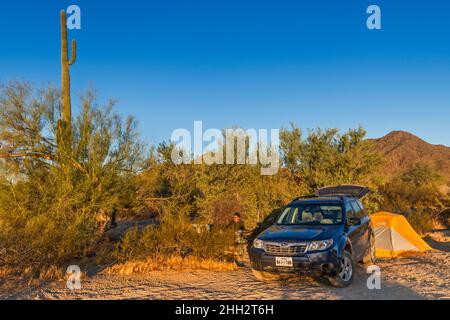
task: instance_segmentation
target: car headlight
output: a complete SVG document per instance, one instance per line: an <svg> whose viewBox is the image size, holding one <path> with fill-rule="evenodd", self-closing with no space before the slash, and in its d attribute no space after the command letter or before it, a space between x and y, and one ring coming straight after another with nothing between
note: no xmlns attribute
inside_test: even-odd
<svg viewBox="0 0 450 320"><path fill-rule="evenodd" d="M311 242L308 247L308 251L322 251L327 249L331 247L333 243L333 241L331 238L330 240L316 241Z"/></svg>
<svg viewBox="0 0 450 320"><path fill-rule="evenodd" d="M256 239L253 242L253 247L259 249L263 249L264 247L264 242L262 240Z"/></svg>

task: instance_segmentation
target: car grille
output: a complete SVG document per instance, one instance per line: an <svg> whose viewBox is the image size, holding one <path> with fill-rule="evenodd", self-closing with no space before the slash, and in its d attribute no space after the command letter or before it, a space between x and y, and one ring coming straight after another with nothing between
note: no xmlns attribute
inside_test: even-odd
<svg viewBox="0 0 450 320"><path fill-rule="evenodd" d="M277 255L295 255L302 254L306 253L307 249L307 244L289 244L285 245L279 244L265 244L265 251L270 254Z"/></svg>

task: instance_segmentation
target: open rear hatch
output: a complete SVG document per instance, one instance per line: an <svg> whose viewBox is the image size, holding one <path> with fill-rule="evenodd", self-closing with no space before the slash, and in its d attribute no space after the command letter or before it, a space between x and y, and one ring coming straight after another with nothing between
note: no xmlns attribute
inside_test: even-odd
<svg viewBox="0 0 450 320"><path fill-rule="evenodd" d="M370 192L370 190L368 187L356 185L341 185L337 186L330 186L322 188L316 191L316 197L325 197L344 196L348 196L360 199Z"/></svg>

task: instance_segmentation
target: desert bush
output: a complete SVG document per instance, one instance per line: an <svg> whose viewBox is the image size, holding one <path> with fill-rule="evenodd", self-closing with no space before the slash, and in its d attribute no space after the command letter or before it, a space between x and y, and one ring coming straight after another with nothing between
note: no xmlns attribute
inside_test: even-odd
<svg viewBox="0 0 450 320"><path fill-rule="evenodd" d="M61 111L59 92L52 87L36 92L27 84L15 83L2 88L0 92L0 174L0 267L10 266L19 271L31 268L37 272L54 265L58 266L71 260L86 255L101 235L105 220L105 213L114 208L120 209L132 206L136 193L135 173L142 163L144 149L139 141L135 121L131 118L123 119L113 112L113 101L106 107L98 107L91 92L81 98L81 111L72 122L72 147L63 150L58 148L57 133L57 124Z"/></svg>
<svg viewBox="0 0 450 320"><path fill-rule="evenodd" d="M444 203L443 204L444 196L439 190L439 183L441 178L433 167L425 163L418 163L410 169L400 174L379 189L382 194L384 199L382 204L384 208L397 212L408 212L411 208L420 207L426 207L437 210L443 209Z"/></svg>
<svg viewBox="0 0 450 320"><path fill-rule="evenodd" d="M223 226L229 222L232 215L235 211L239 211L243 214L247 227L252 228L276 207L282 206L300 193L302 186L288 181L286 171L282 170L276 176L261 176L259 166L235 165L198 165L190 164L176 165L172 163L170 156L172 146L163 142L156 150L150 162L149 169L140 176L140 185L139 194L145 208L157 215L161 215L166 211L176 211L181 216L199 219L206 223Z"/></svg>
<svg viewBox="0 0 450 320"><path fill-rule="evenodd" d="M448 208L441 212L439 216L439 221L440 219L441 224L447 228L450 228L450 208Z"/></svg>
<svg viewBox="0 0 450 320"><path fill-rule="evenodd" d="M277 175L271 176L264 176L260 175L260 168L256 166L241 166L235 165L223 166L217 165L210 167L205 166L197 168L199 169L198 187L202 194L202 197L198 197L196 202L199 209L200 216L210 223L217 225L223 225L229 222L233 213L237 211L241 212L248 228L253 228L256 224L264 219L273 209L284 205L290 201L301 192L301 186L294 183L290 183L282 169Z"/></svg>
<svg viewBox="0 0 450 320"><path fill-rule="evenodd" d="M380 171L383 161L381 154L374 150L371 141L365 140L366 132L363 128L351 129L342 134L336 129L320 129L310 130L306 136L296 125L291 125L290 129L284 128L281 132L281 158L289 176L289 181L298 185L303 192L296 195L313 194L319 188L329 185L348 184L359 184L367 186L373 191L362 200L368 212L374 212L378 210L381 197L378 191L378 187L382 179Z"/></svg>
<svg viewBox="0 0 450 320"><path fill-rule="evenodd" d="M271 176L262 176L259 165L196 165L192 164L176 165L171 162L172 145L163 143L155 150L150 167L140 178L139 194L148 210L161 214L166 210L176 210L182 215L194 218L199 218L208 223L216 225L225 225L235 211L240 211L245 221L247 228L252 229L275 209L282 207L296 197L312 193L319 187L331 184L348 183L359 183L369 185L375 190L377 181L374 172L382 162L380 155L372 150L370 143L364 140L365 133L364 129L351 130L344 134L339 134L337 130L311 130L304 139L299 128L294 127L290 130L284 129L281 133L281 158L283 162L278 174ZM375 192L367 203L371 209L375 211L379 194Z"/></svg>
<svg viewBox="0 0 450 320"><path fill-rule="evenodd" d="M380 206L385 210L404 214L415 229L422 233L432 230L439 213L444 209L445 201L445 196L439 191L439 186L441 178L434 168L426 163L417 163L410 169L400 174L384 185L380 187L380 192L383 197Z"/></svg>
<svg viewBox="0 0 450 320"><path fill-rule="evenodd" d="M406 217L408 221L414 229L416 231L421 234L425 234L430 231L434 229L437 217L435 213L428 209L423 208L414 210L410 213Z"/></svg>
<svg viewBox="0 0 450 320"><path fill-rule="evenodd" d="M349 183L370 185L375 173L382 163L382 156L372 149L370 141L365 140L366 131L362 128L354 129L342 134L336 129L320 129L310 130L307 136L303 137L302 131L293 124L291 130L283 129L281 133L281 153L284 165L290 173L293 180L304 185L308 194L314 193L317 189L328 185L345 184Z"/></svg>
<svg viewBox="0 0 450 320"><path fill-rule="evenodd" d="M230 249L233 245L234 241L234 235L230 230L224 229L214 228L210 231L200 231L193 227L192 223L186 219L175 216L166 215L159 224L148 226L141 232L136 228L128 232L120 243L117 244L115 250L115 256L120 263L131 261L142 261L150 259L158 260L162 257L171 258L196 258L198 262L202 260L209 261L225 261L230 258Z"/></svg>

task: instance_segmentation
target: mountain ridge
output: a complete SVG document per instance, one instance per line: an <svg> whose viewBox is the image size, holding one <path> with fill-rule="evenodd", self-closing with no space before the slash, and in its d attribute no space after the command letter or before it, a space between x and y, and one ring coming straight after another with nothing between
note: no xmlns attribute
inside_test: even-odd
<svg viewBox="0 0 450 320"><path fill-rule="evenodd" d="M384 169L387 174L394 175L409 169L417 163L422 162L428 163L434 167L442 177L450 180L450 147L441 144L437 145L431 144L409 132L397 130L393 131L382 137L377 139L370 139L374 144L374 148L379 152L384 155L386 162Z"/></svg>

